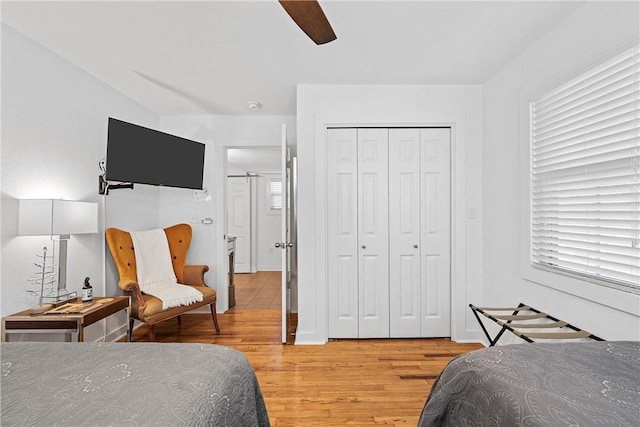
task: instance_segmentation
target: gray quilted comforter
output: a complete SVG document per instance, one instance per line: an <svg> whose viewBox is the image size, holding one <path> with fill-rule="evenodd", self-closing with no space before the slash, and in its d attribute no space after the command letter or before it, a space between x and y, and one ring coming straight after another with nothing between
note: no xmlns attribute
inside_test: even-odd
<svg viewBox="0 0 640 427"><path fill-rule="evenodd" d="M0 357L1 425L62 426L106 425L121 426L269 426L269 421L266 409L254 371L245 356L237 351L223 346L195 344L137 343L14 343L2 343Z"/></svg>
<svg viewBox="0 0 640 427"><path fill-rule="evenodd" d="M464 354L452 360L435 382L420 418L419 426L554 426L640 426L640 342L582 342L581 343L523 344L493 347Z"/></svg>

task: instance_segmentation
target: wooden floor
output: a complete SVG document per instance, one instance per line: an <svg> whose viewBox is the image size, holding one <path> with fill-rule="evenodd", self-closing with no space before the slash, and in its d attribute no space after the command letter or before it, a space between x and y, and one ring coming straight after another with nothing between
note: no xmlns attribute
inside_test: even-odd
<svg viewBox="0 0 640 427"><path fill-rule="evenodd" d="M482 347L478 344L456 344L447 339L345 340L332 341L322 346L281 345L280 322L281 310L251 310L237 309L219 315L221 335L215 334L210 315L200 314L184 315L181 326L175 321L168 321L156 326L157 342L199 342L225 345L243 352L254 367L266 404L272 425L310 426L381 425L416 425L422 408L434 379L453 356ZM134 331L133 341L146 341L145 326Z"/></svg>

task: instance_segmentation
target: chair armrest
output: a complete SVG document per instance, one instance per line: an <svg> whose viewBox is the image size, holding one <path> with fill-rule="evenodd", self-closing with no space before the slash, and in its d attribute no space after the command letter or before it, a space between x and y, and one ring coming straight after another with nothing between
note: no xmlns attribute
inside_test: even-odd
<svg viewBox="0 0 640 427"><path fill-rule="evenodd" d="M206 265L185 265L183 271L183 276L184 284L195 286L207 286L204 280L204 275L210 268Z"/></svg>
<svg viewBox="0 0 640 427"><path fill-rule="evenodd" d="M118 286L126 293L131 293L136 299L140 307L145 307L146 303L143 298L138 282L128 279L123 279L118 282Z"/></svg>

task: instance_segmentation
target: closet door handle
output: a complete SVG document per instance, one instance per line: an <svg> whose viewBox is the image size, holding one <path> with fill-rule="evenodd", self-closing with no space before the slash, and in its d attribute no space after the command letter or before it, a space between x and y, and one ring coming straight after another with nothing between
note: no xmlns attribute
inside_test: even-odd
<svg viewBox="0 0 640 427"><path fill-rule="evenodd" d="M414 244L413 247L417 249L419 247L418 244Z"/></svg>
<svg viewBox="0 0 640 427"><path fill-rule="evenodd" d="M366 245L362 245L362 249L366 249Z"/></svg>

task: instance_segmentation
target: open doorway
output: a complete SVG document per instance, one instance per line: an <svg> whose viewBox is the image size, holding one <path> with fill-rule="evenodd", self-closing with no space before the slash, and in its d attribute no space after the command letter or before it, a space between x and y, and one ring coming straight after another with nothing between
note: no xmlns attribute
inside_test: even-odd
<svg viewBox="0 0 640 427"><path fill-rule="evenodd" d="M281 269L279 251L273 246L280 238L281 203L278 203L277 194L273 194L281 182L281 150L277 148L228 148L227 153L227 232L234 253L231 268L234 274L230 279L235 287L235 292L230 292L229 309L281 309L280 284L279 280Z"/></svg>
<svg viewBox="0 0 640 427"><path fill-rule="evenodd" d="M296 279L295 268L296 255L295 244L287 248L288 268L286 291L288 298L282 299L282 251L279 246L283 227L283 210L286 209L291 218L287 227L292 242L295 238L295 164L295 158L287 162L288 178L283 185L282 174L282 152L280 147L247 147L243 148L227 148L226 158L227 164L227 194L226 203L228 246L231 253L229 260L229 310L283 310L283 304L288 304L284 309L289 313L293 306L297 307L297 286L289 284ZM286 181L290 183L286 191L282 191Z"/></svg>

